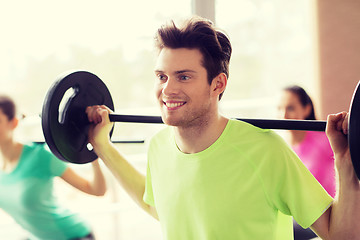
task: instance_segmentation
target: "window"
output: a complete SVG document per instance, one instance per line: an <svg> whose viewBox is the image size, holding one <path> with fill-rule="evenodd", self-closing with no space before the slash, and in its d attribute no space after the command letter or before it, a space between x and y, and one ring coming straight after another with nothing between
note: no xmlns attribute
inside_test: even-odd
<svg viewBox="0 0 360 240"><path fill-rule="evenodd" d="M222 0L216 2L216 22L219 27L227 32L232 43L233 51L230 67L230 77L224 97L223 107L232 116L258 117L262 118L275 116L277 101L276 95L284 87L291 84L297 84L302 86L311 93L314 91L315 75L315 52L313 32L313 6L311 1L297 1L275 0L260 1L254 0Z"/></svg>

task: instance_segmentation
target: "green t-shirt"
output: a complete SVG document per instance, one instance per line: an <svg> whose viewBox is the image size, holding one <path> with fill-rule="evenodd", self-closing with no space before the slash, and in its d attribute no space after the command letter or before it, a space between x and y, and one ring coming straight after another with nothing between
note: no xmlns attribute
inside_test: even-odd
<svg viewBox="0 0 360 240"><path fill-rule="evenodd" d="M243 122L230 119L225 129L217 141L204 151L193 154L184 154L177 148L172 127L166 128L158 133L150 142L148 154L148 165L144 201L156 207L165 240L195 239L199 240L224 239L245 239L258 240L293 239L291 214L300 225L306 228L313 224L332 203L332 199L321 186L292 151L277 134L270 130L264 130Z"/></svg>
<svg viewBox="0 0 360 240"><path fill-rule="evenodd" d="M87 235L90 231L90 227L77 215L64 208L60 207L53 193L53 180L54 176L61 176L68 166L53 155L40 144L33 144L31 145L24 145L18 164L12 172L8 173L0 172L0 207L15 219L17 223L32 234L31 239L64 240Z"/></svg>

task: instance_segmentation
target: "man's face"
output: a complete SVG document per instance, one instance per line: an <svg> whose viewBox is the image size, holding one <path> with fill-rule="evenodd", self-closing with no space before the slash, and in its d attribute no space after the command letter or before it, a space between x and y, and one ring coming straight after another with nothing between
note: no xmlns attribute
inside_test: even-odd
<svg viewBox="0 0 360 240"><path fill-rule="evenodd" d="M214 98L217 102L217 98L211 94L211 87L208 83L206 70L202 65L202 55L200 51L196 49L187 49L185 48L175 49L163 48L160 53L157 60L155 70L156 79L155 90L157 98L159 102L163 121L169 125L183 127L187 127L201 124L207 121L209 115L213 113L212 109Z"/></svg>

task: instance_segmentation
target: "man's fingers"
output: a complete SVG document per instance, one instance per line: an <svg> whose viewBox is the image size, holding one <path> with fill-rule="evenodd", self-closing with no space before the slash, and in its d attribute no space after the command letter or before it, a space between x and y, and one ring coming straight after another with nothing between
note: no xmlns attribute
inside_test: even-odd
<svg viewBox="0 0 360 240"><path fill-rule="evenodd" d="M348 132L348 113L346 112L340 112L340 113L328 115L327 128L327 132L335 131L339 131L345 133L343 134L347 134Z"/></svg>
<svg viewBox="0 0 360 240"><path fill-rule="evenodd" d="M109 121L109 116L108 118L109 113L108 109L105 108L101 106L101 107L98 108L97 111L99 118L100 121L98 122L104 123L108 121Z"/></svg>
<svg viewBox="0 0 360 240"><path fill-rule="evenodd" d="M333 130L337 129L337 124L339 120L341 117L341 115L339 114L330 114L329 116L328 114L327 123L327 130Z"/></svg>
<svg viewBox="0 0 360 240"><path fill-rule="evenodd" d="M95 108L93 107L95 106L90 106L86 108L86 112L89 122L93 122L93 113Z"/></svg>
<svg viewBox="0 0 360 240"><path fill-rule="evenodd" d="M87 115L89 122L96 124L101 123L105 123L108 121L109 123L109 114L113 111L106 106L104 105L95 105L93 106L88 106L85 111Z"/></svg>
<svg viewBox="0 0 360 240"><path fill-rule="evenodd" d="M102 107L98 105L93 105L95 106L91 106L87 107L85 112L87 113L88 118L89 122L97 124L101 122L102 122L102 117L101 113Z"/></svg>
<svg viewBox="0 0 360 240"><path fill-rule="evenodd" d="M348 113L346 112L343 112L339 113L340 118L338 122L337 123L337 130L343 132L343 134L347 135L348 131Z"/></svg>
<svg viewBox="0 0 360 240"><path fill-rule="evenodd" d="M109 114L113 112L112 110L105 105L101 105L102 108L107 110Z"/></svg>
<svg viewBox="0 0 360 240"><path fill-rule="evenodd" d="M343 133L347 135L348 134L349 118L349 113L346 113L345 111L345 116L342 127L343 131Z"/></svg>

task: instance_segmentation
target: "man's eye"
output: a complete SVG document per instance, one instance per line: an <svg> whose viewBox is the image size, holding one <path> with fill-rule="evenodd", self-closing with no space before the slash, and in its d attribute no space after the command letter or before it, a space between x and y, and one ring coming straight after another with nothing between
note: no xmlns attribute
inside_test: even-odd
<svg viewBox="0 0 360 240"><path fill-rule="evenodd" d="M180 78L179 76L180 80L189 80L191 78L188 76L180 76Z"/></svg>
<svg viewBox="0 0 360 240"><path fill-rule="evenodd" d="M167 79L165 75L159 75L161 74L157 75L158 79L161 81L166 81L166 79Z"/></svg>

